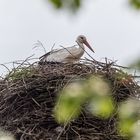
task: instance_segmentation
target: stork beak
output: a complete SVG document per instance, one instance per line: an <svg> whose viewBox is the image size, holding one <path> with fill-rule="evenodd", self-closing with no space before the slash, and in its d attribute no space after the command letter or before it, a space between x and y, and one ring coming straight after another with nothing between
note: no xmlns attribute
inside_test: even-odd
<svg viewBox="0 0 140 140"><path fill-rule="evenodd" d="M85 39L84 43L94 54L95 52L94 51L87 41Z"/></svg>

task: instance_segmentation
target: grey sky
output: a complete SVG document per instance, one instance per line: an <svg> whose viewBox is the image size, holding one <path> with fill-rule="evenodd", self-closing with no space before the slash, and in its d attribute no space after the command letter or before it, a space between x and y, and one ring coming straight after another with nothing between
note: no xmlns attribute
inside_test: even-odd
<svg viewBox="0 0 140 140"><path fill-rule="evenodd" d="M60 45L69 46L74 45L77 35L81 34L85 35L96 52L93 56L95 59L102 60L102 58L107 57L114 60L118 60L118 64L128 64L130 60L140 54L140 12L133 11L127 4L127 0L85 0L85 4L76 16L72 16L65 11L56 11L49 5L45 4L43 0L1 0L0 3L0 63L4 63L24 59L31 55L35 53L35 56L38 57L44 53L43 49L39 48L33 50L34 44L39 40L43 43L47 51L49 51L54 43L57 49ZM0 74L2 71L0 66L0 68ZM90 51L87 52L91 53Z"/></svg>

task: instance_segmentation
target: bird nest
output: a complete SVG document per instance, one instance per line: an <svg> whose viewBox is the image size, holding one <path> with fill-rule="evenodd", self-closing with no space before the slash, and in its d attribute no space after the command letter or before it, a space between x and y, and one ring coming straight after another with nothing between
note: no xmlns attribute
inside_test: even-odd
<svg viewBox="0 0 140 140"><path fill-rule="evenodd" d="M112 86L112 95L116 104L124 101L128 98L136 98L139 93L140 88L139 87L131 75L126 74L122 71L120 66L116 66L114 62L107 61L104 63L96 61L84 60L80 63L74 64L50 63L41 63L43 64L33 63L26 67L23 62L19 67L13 69L5 78L0 80L0 126L14 134L17 140L118 140L125 139L118 134L116 124L117 126L117 113L112 115L109 119L102 119L92 115L88 113L83 109L83 111L79 117L66 126L61 125L57 123L54 117L52 112L54 108L55 104L59 91L63 89L64 86L72 82L79 80L86 80L90 76L96 74L101 75L108 79ZM126 75L122 79L115 75Z"/></svg>

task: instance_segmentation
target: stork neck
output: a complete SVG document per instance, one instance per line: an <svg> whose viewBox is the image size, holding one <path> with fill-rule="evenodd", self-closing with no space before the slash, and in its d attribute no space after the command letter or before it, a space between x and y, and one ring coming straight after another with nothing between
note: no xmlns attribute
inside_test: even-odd
<svg viewBox="0 0 140 140"><path fill-rule="evenodd" d="M85 48L84 46L83 43L81 43L77 41L76 41L79 47L79 49L83 50L84 52Z"/></svg>

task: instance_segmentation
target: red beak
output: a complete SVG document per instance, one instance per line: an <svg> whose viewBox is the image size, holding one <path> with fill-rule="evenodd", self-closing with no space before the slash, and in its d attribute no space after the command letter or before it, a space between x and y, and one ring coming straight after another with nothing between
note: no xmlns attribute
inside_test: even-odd
<svg viewBox="0 0 140 140"><path fill-rule="evenodd" d="M87 41L85 39L84 43L91 51L95 53L94 51Z"/></svg>

